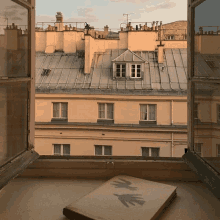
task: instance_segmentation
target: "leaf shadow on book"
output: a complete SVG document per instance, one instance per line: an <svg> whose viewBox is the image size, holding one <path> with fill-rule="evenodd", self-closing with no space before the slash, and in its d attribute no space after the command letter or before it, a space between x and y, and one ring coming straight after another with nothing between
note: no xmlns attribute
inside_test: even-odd
<svg viewBox="0 0 220 220"><path fill-rule="evenodd" d="M142 207L145 202L143 199L142 197L141 199L141 194L124 194L120 195L116 194L112 194L116 196L117 196L119 200L122 204L128 208L129 208L129 205L127 204L130 204L134 206L135 206L135 203L141 205Z"/></svg>
<svg viewBox="0 0 220 220"><path fill-rule="evenodd" d="M115 186L115 188L125 188L133 191L139 189L137 187L133 187L129 185L133 184L129 181L125 180L121 178L119 178L121 181L122 182L118 181L113 181L114 183L110 184Z"/></svg>

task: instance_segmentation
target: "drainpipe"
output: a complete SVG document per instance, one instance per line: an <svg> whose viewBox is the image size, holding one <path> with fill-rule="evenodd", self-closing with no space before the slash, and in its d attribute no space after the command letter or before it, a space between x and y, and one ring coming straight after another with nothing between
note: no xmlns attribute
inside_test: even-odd
<svg viewBox="0 0 220 220"><path fill-rule="evenodd" d="M173 157L173 146L174 148L173 141L174 143L173 138L173 131L171 134L171 157Z"/></svg>

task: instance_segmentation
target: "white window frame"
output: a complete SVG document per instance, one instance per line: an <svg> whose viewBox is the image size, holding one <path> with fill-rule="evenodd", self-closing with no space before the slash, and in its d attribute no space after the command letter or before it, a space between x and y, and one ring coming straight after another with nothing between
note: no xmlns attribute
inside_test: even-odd
<svg viewBox="0 0 220 220"><path fill-rule="evenodd" d="M175 40L175 35L168 35L167 38L167 40Z"/></svg>
<svg viewBox="0 0 220 220"><path fill-rule="evenodd" d="M116 78L125 78L126 76L126 63L115 63L115 74ZM117 76L117 65L120 65L120 76ZM122 65L125 65L125 74L123 77L122 74Z"/></svg>
<svg viewBox="0 0 220 220"><path fill-rule="evenodd" d="M97 156L112 156L113 154L113 150L112 145L95 145L94 148L94 155ZM95 152L96 154L95 150L96 146L101 146L102 148L102 155L96 155ZM111 147L111 155L105 155L104 152L104 148L106 147Z"/></svg>
<svg viewBox="0 0 220 220"><path fill-rule="evenodd" d="M141 64L131 64L130 67L130 76L131 78L141 78L141 74L142 66ZM135 76L133 77L132 74L132 65L135 65ZM138 70L137 66L140 65L140 76L138 77L137 74L137 68Z"/></svg>
<svg viewBox="0 0 220 220"><path fill-rule="evenodd" d="M68 117L68 103L66 102L53 102L52 105L52 112L53 118L58 119L67 119ZM54 112L54 104L59 104L59 116L58 117L54 117L53 110ZM67 111L66 113L67 117L63 117L61 116L62 114L62 110L61 106L62 104L66 104L67 106L66 112Z"/></svg>
<svg viewBox="0 0 220 220"><path fill-rule="evenodd" d="M140 121L157 121L157 104L140 104ZM155 105L155 120L149 120L149 106L151 105ZM142 105L146 105L147 107L147 120L141 119L141 115L142 111L141 113L141 107Z"/></svg>
<svg viewBox="0 0 220 220"><path fill-rule="evenodd" d="M105 120L114 120L114 103L98 103L98 119ZM109 119L111 118L107 118L107 105L110 104L113 106L113 115L112 113L113 118ZM105 111L105 117L104 118L100 118L99 115L99 106L100 104L104 104L105 108L104 113Z"/></svg>
<svg viewBox="0 0 220 220"><path fill-rule="evenodd" d="M152 157L152 149L159 149L159 156L157 157L160 157L160 147L141 147L141 156L143 156L142 148L143 149L144 148L148 148L149 150L149 157Z"/></svg>
<svg viewBox="0 0 220 220"><path fill-rule="evenodd" d="M61 144L55 143L57 144L53 144L52 152L53 150L52 154L56 156L70 156L71 154L71 148L70 144ZM70 154L63 154L63 146L65 145L69 145L70 147ZM56 154L54 153L55 149L54 151L55 145L61 145L61 154Z"/></svg>

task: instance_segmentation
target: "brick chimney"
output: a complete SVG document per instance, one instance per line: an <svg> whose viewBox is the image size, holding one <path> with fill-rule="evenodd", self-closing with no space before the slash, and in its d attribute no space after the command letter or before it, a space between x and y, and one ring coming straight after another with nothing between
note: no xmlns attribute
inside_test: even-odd
<svg viewBox="0 0 220 220"><path fill-rule="evenodd" d="M57 31L63 31L64 30L63 23L63 16L61 12L57 12L56 17L56 22L55 26L57 27Z"/></svg>

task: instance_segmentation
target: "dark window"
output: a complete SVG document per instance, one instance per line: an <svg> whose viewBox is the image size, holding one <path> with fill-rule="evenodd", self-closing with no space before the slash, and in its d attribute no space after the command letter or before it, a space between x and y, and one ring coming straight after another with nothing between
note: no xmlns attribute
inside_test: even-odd
<svg viewBox="0 0 220 220"><path fill-rule="evenodd" d="M152 121L156 121L156 105L154 104L141 104L140 107L140 112L141 110L140 115L141 116L140 120Z"/></svg>
<svg viewBox="0 0 220 220"><path fill-rule="evenodd" d="M119 77L125 77L126 73L126 65L124 64L116 64L116 76Z"/></svg>
<svg viewBox="0 0 220 220"><path fill-rule="evenodd" d="M159 154L160 148L156 148L152 147L154 148L148 147L141 147L142 151L142 156L151 157L159 157Z"/></svg>
<svg viewBox="0 0 220 220"><path fill-rule="evenodd" d="M99 119L113 119L114 109L113 104L111 103L99 103Z"/></svg>
<svg viewBox="0 0 220 220"><path fill-rule="evenodd" d="M95 155L112 155L112 146L108 146L96 145L95 148Z"/></svg>
<svg viewBox="0 0 220 220"><path fill-rule="evenodd" d="M54 155L70 155L70 144L54 144Z"/></svg>

